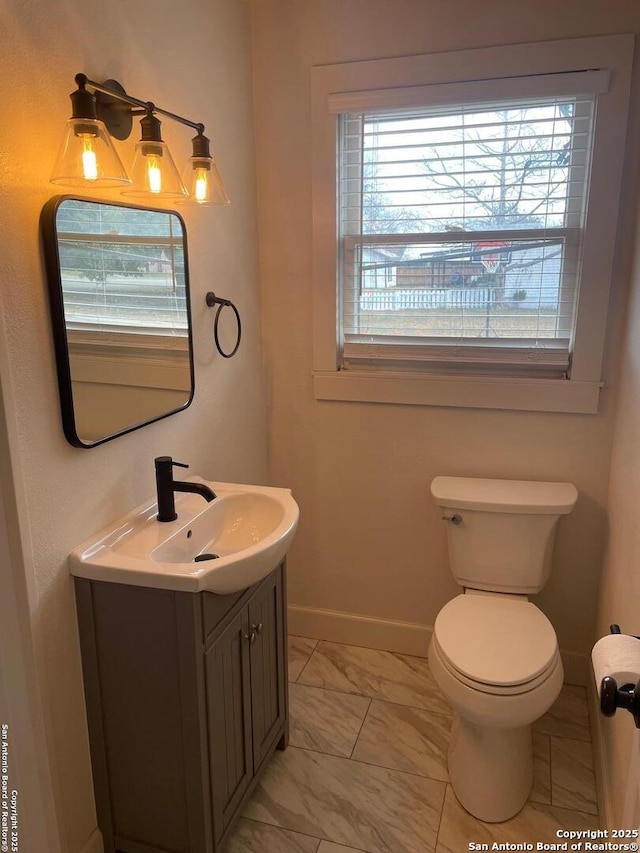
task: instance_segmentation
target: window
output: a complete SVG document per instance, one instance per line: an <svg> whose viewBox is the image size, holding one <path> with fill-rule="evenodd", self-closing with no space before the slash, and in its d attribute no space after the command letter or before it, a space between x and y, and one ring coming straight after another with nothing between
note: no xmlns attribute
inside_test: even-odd
<svg viewBox="0 0 640 853"><path fill-rule="evenodd" d="M596 411L617 212L633 37L622 36L429 56L314 68L314 256L316 396L322 398L571 411ZM331 230L336 237L330 250L326 241Z"/></svg>
<svg viewBox="0 0 640 853"><path fill-rule="evenodd" d="M569 372L569 352L588 183L595 98L567 97L425 109L342 114L339 118L339 229L341 248L340 288L343 325L343 363L408 361L485 369L489 364L498 369L563 376Z"/></svg>

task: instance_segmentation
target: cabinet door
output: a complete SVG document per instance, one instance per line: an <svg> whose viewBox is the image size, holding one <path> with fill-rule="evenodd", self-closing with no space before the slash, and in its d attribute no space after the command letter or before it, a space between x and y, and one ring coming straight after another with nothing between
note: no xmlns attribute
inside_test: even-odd
<svg viewBox="0 0 640 853"><path fill-rule="evenodd" d="M259 590L249 604L250 631L255 639L250 645L251 661L252 715L253 753L256 773L273 743L274 739L286 716L285 685L285 670L282 577L282 569L277 569Z"/></svg>
<svg viewBox="0 0 640 853"><path fill-rule="evenodd" d="M251 699L249 643L250 632L248 611L245 607L228 626L206 654L207 710L209 730L210 766L215 838L217 842L233 815L253 775L251 720Z"/></svg>

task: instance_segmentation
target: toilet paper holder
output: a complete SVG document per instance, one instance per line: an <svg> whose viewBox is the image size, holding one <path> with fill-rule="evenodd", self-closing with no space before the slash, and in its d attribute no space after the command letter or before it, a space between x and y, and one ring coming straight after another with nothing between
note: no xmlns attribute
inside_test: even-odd
<svg viewBox="0 0 640 853"><path fill-rule="evenodd" d="M616 679L610 676L602 678L600 689L600 707L603 714L608 717L613 716L618 708L623 708L627 710L633 715L636 728L640 728L640 680L635 684L626 684L618 687ZM610 629L610 634L620 634L621 630L618 624L611 624Z"/></svg>

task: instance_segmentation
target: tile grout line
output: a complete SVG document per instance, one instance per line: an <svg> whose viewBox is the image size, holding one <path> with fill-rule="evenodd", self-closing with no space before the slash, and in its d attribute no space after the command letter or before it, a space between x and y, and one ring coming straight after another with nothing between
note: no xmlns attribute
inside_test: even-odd
<svg viewBox="0 0 640 853"><path fill-rule="evenodd" d="M317 647L320 641L316 640L314 646L297 675L295 679L287 679L291 683L296 683ZM296 635L287 635L287 657L289 660L289 638L292 636L298 636ZM306 639L313 640L313 638L299 638L302 639Z"/></svg>
<svg viewBox="0 0 640 853"><path fill-rule="evenodd" d="M317 647L317 643L316 645L304 664L297 676L294 683L298 683L301 676L309 663L315 652Z"/></svg>
<svg viewBox="0 0 640 853"><path fill-rule="evenodd" d="M290 743L290 746L297 749L331 758L336 758L350 761L356 764L366 767L374 767L396 773L404 774L419 779L423 779L431 782L435 782L446 785L451 783L449 779L445 780L426 775L415 771L380 764L370 761L364 761L360 759L335 753L323 752L322 750L307 746L302 746Z"/></svg>
<svg viewBox="0 0 640 853"><path fill-rule="evenodd" d="M370 761L366 761L356 758L350 758L349 760L361 765L373 767L394 772L404 773L411 776L433 782L437 782L446 785L451 783L448 777L446 780L429 776L423 773L419 773L416 771L407 770L396 767L390 767L386 765L378 764Z"/></svg>
<svg viewBox="0 0 640 853"><path fill-rule="evenodd" d="M297 683L301 686L325 690L330 692L348 696L354 696L382 702L388 704L436 715L450 719L453 717L453 711L449 712L445 712L441 710L435 710L421 706L392 700L376 695L372 695L359 692L344 691L337 688L328 686L324 684L313 684L297 681L292 683Z"/></svg>
<svg viewBox="0 0 640 853"><path fill-rule="evenodd" d="M365 723L370 711L373 700L371 697L369 700L367 707L357 734L355 739L349 757L348 755L349 760L353 760L353 755L358 741L364 727Z"/></svg>
<svg viewBox="0 0 640 853"><path fill-rule="evenodd" d="M353 759L347 756L324 752L320 750L305 746L300 746L290 743L288 748L296 749L330 758L348 761L363 767L373 767L394 773L402 774L413 778L420 779L444 785L450 784L449 780L436 779L413 771L362 761L358 759Z"/></svg>
<svg viewBox="0 0 640 853"><path fill-rule="evenodd" d="M450 782L446 782L445 787L442 803L434 845L434 853L436 853L438 845L440 833L442 825L443 818L448 787L450 786Z"/></svg>
<svg viewBox="0 0 640 853"><path fill-rule="evenodd" d="M268 827L272 829L279 830L285 833L290 833L314 840L318 842L315 853L316 853L320 845L323 841L327 841L327 839L317 837L298 830L293 830L276 824L272 824L253 818L247 817L242 814L238 816L238 820L244 820L258 825L264 827ZM237 827L237 821L236 823L236 829Z"/></svg>
<svg viewBox="0 0 640 853"><path fill-rule="evenodd" d="M597 785L595 775L595 770L593 764L593 744L588 742L578 740L574 738L564 738L560 737L555 739L562 740L571 741L576 744L584 746L589 746L589 755L592 761L586 765L580 765L586 773L593 781L592 787L587 781L588 788L591 789L595 797L595 801L592 801L589 797L590 790L577 794L580 801L587 806L592 802L595 807L595 812L591 811L586 807L584 809L577 805L567 805L558 807L570 808L582 813L591 815L599 819L600 815L597 795L598 797ZM575 759L576 762L580 764L579 759ZM551 740L555 736L549 736ZM552 801L553 799L553 790L552 792Z"/></svg>
<svg viewBox="0 0 640 853"><path fill-rule="evenodd" d="M579 743L592 743L591 738L585 739L574 736L568 735L562 735L539 729L535 728L531 729L533 734L538 734L556 738L562 740L570 740L575 741Z"/></svg>
<svg viewBox="0 0 640 853"><path fill-rule="evenodd" d="M552 753L552 742L551 735L547 735L548 740L549 752L549 780L550 798L551 804L553 807L553 776Z"/></svg>
<svg viewBox="0 0 640 853"><path fill-rule="evenodd" d="M553 801L553 771L552 746L551 742L552 738L557 736L553 735L546 735L549 739L550 791L551 803L547 804L543 803L537 803L539 805L548 805L554 808L574 814L579 814L588 817L599 819L599 809L596 813L585 811L576 806L556 805ZM566 740L575 740L577 739L565 738L559 738ZM527 801L535 804L537 801ZM577 741L580 743L585 743L582 741Z"/></svg>

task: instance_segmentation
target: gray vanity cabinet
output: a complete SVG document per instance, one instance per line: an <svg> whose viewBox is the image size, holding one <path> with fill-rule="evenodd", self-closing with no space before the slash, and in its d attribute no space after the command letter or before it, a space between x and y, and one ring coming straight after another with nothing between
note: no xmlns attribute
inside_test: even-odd
<svg viewBox="0 0 640 853"><path fill-rule="evenodd" d="M250 656L247 640L249 636L249 615L246 607L228 626L206 654L207 712L209 736L210 766L214 771L211 778L212 790L212 802L216 840L220 839L237 809L253 777Z"/></svg>
<svg viewBox="0 0 640 853"><path fill-rule="evenodd" d="M286 647L285 569L283 563L258 585L233 595L191 594L75 578L83 670L98 821L108 853L220 853L234 816L241 810L268 758L276 747L285 748L288 738Z"/></svg>
<svg viewBox="0 0 640 853"><path fill-rule="evenodd" d="M253 748L253 765L257 770L271 751L273 742L286 723L286 677L280 677L286 668L286 659L284 625L281 615L282 587L282 577L276 573L259 590L249 604L249 622L251 681L251 705Z"/></svg>
<svg viewBox="0 0 640 853"><path fill-rule="evenodd" d="M283 601L281 573L275 572L261 584L249 602L225 628L206 653L207 712L210 756L212 795L215 831L217 841L227 828L255 775L279 738L286 746L286 712Z"/></svg>

